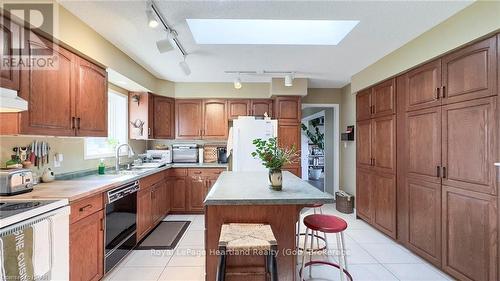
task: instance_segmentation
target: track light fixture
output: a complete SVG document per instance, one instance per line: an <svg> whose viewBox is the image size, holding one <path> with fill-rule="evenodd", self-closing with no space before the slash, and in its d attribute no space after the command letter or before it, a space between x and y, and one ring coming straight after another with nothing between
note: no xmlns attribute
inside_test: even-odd
<svg viewBox="0 0 500 281"><path fill-rule="evenodd" d="M148 22L148 26L151 28L155 28L159 26L159 23L154 14L152 10L148 10L146 11Z"/></svg>
<svg viewBox="0 0 500 281"><path fill-rule="evenodd" d="M242 85L240 77L238 76L239 77L235 78L234 83L234 88L237 89L241 89L242 87Z"/></svg>
<svg viewBox="0 0 500 281"><path fill-rule="evenodd" d="M292 87L293 85L293 81L294 77L293 73L288 73L290 74L286 74L284 80L284 85L287 87Z"/></svg>
<svg viewBox="0 0 500 281"><path fill-rule="evenodd" d="M192 73L191 72L190 68L186 61L186 56L183 56L183 61L180 62L179 65L182 70L186 76L188 76Z"/></svg>
<svg viewBox="0 0 500 281"><path fill-rule="evenodd" d="M160 53L165 53L170 51L174 49L174 46L172 40L173 36L169 33L168 32L167 38L160 40L156 42L157 48Z"/></svg>

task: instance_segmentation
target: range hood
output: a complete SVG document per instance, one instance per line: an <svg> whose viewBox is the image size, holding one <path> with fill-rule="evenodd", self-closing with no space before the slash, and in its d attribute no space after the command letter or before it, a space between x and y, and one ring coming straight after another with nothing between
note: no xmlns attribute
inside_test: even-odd
<svg viewBox="0 0 500 281"><path fill-rule="evenodd" d="M9 89L0 87L0 112L17 112L26 111L28 108L28 102L23 99L17 96L17 91L16 91Z"/></svg>

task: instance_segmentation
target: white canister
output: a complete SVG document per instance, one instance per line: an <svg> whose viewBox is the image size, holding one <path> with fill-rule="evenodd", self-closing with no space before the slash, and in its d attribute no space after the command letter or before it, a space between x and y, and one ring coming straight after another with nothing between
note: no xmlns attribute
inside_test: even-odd
<svg viewBox="0 0 500 281"><path fill-rule="evenodd" d="M198 155L199 163L202 164L204 163L204 150L203 148L199 148Z"/></svg>

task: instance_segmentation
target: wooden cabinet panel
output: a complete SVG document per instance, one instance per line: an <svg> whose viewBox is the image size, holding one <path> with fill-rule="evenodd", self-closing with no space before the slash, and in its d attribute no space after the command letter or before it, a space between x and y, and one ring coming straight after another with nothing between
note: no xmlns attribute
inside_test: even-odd
<svg viewBox="0 0 500 281"><path fill-rule="evenodd" d="M175 116L176 124L175 128L176 132L176 138L181 139L201 139L203 121L202 100L195 100L188 99L184 100L175 100Z"/></svg>
<svg viewBox="0 0 500 281"><path fill-rule="evenodd" d="M12 58L15 61L20 55L19 50L21 46L21 34L22 30L20 26L10 21L7 17L1 16L0 19L0 27L2 47L0 50L0 60L4 61ZM0 70L0 83L1 87L10 89L18 91L20 87L20 70L16 67L6 67L2 63L2 67Z"/></svg>
<svg viewBox="0 0 500 281"><path fill-rule="evenodd" d="M164 198L163 193L163 182L161 182L154 185L154 186L150 188L152 205L151 206L152 226L156 225L162 218Z"/></svg>
<svg viewBox="0 0 500 281"><path fill-rule="evenodd" d="M188 207L188 211L195 212L202 212L204 208L203 202L205 198L206 193L208 184L206 179L201 176L195 177L189 177L187 184L187 193Z"/></svg>
<svg viewBox="0 0 500 281"><path fill-rule="evenodd" d="M405 107L406 111L416 110L424 108L433 107L441 105L441 86L442 82L441 77L441 60L439 59L421 66L403 75L402 83L404 83L406 98L406 103Z"/></svg>
<svg viewBox="0 0 500 281"><path fill-rule="evenodd" d="M227 140L228 132L227 102L226 100L216 99L210 99L208 100L203 100L203 128L202 135L203 139L212 139Z"/></svg>
<svg viewBox="0 0 500 281"><path fill-rule="evenodd" d="M252 99L251 102L251 115L256 116L263 116L267 113L268 117L273 117L273 100L271 99Z"/></svg>
<svg viewBox="0 0 500 281"><path fill-rule="evenodd" d="M441 189L441 183L433 183L407 178L408 202L408 244L409 248L433 263L435 266L441 266Z"/></svg>
<svg viewBox="0 0 500 281"><path fill-rule="evenodd" d="M158 139L171 139L175 138L175 103L174 99L166 97L158 96L153 96L153 109L151 112L153 115L151 119L153 120L153 138Z"/></svg>
<svg viewBox="0 0 500 281"><path fill-rule="evenodd" d="M356 178L356 214L360 217L368 222L371 222L373 215L373 195L374 185L372 173L370 171L359 169L357 169Z"/></svg>
<svg viewBox="0 0 500 281"><path fill-rule="evenodd" d="M251 101L247 99L234 99L232 100L228 100L228 119L231 120L238 119L239 116L246 116L251 115L251 108L250 110L251 105Z"/></svg>
<svg viewBox="0 0 500 281"><path fill-rule="evenodd" d="M360 121L361 120L366 120L371 118L372 110L372 106L371 108L372 103L371 98L372 98L371 93L371 87L370 89L364 90L357 93L356 98L356 120Z"/></svg>
<svg viewBox="0 0 500 281"><path fill-rule="evenodd" d="M443 212L442 216L443 224L443 231L442 235L443 243L443 267L444 271L456 278L462 280L498 280L497 265L497 204L494 196L472 192L444 185L442 202L443 206Z"/></svg>
<svg viewBox="0 0 500 281"><path fill-rule="evenodd" d="M106 137L108 133L107 129L108 123L107 119L108 103L107 72L103 69L79 57L76 60L76 73L77 85L75 93L75 104L76 128L78 136L87 136Z"/></svg>
<svg viewBox="0 0 500 281"><path fill-rule="evenodd" d="M152 205L151 188L145 188L147 189L142 189L138 191L137 198L137 241L139 241L147 234L151 227L153 223L152 216Z"/></svg>
<svg viewBox="0 0 500 281"><path fill-rule="evenodd" d="M496 115L496 98L486 98L443 106L442 129L443 136L442 139L442 151L443 166L445 169L443 176L443 184L453 186L484 193L496 194L496 183L495 176L494 157L497 147L496 143L495 130L498 121Z"/></svg>
<svg viewBox="0 0 500 281"><path fill-rule="evenodd" d="M289 167L281 169L284 171L288 171L295 175L296 176L300 178L301 176L301 168L299 167Z"/></svg>
<svg viewBox="0 0 500 281"><path fill-rule="evenodd" d="M395 96L395 79L391 79L374 86L372 92L372 96L371 100L373 109L372 113L372 117L377 117L389 115L396 113L395 107L396 109Z"/></svg>
<svg viewBox="0 0 500 281"><path fill-rule="evenodd" d="M151 128L152 125L150 121L149 110L150 112L150 105L153 103L151 94L146 92L130 92L129 95L128 108L129 106L129 121L133 123L140 122L144 122L142 130L136 129L133 125L129 123L129 139L144 140L150 138ZM134 99L139 99L139 102L134 101Z"/></svg>
<svg viewBox="0 0 500 281"><path fill-rule="evenodd" d="M186 205L186 178L184 177L175 177L168 180L171 181L172 191L171 210L175 212L182 212L187 210Z"/></svg>
<svg viewBox="0 0 500 281"><path fill-rule="evenodd" d="M374 187L373 192L373 225L392 238L396 238L396 186L395 175L377 173L373 175L373 181L372 186Z"/></svg>
<svg viewBox="0 0 500 281"><path fill-rule="evenodd" d="M301 122L301 102L300 97L285 96L275 97L276 117L280 122L299 123Z"/></svg>
<svg viewBox="0 0 500 281"><path fill-rule="evenodd" d="M406 173L408 177L437 183L441 183L441 123L441 107L435 107L406 113L405 145L406 149L404 163L406 166Z"/></svg>
<svg viewBox="0 0 500 281"><path fill-rule="evenodd" d="M452 103L484 97L488 96L497 95L497 85L496 81L497 77L496 48L496 38L492 37L459 50L443 57L443 76L444 96L443 103Z"/></svg>
<svg viewBox="0 0 500 281"><path fill-rule="evenodd" d="M396 160L396 117L392 115L388 116L372 119L372 145L373 165L376 170L386 173L396 173L396 168L395 164Z"/></svg>
<svg viewBox="0 0 500 281"><path fill-rule="evenodd" d="M104 208L104 203L103 194L99 194L94 196L80 200L71 203L70 223L74 223L81 219L82 219Z"/></svg>
<svg viewBox="0 0 500 281"><path fill-rule="evenodd" d="M356 143L357 149L356 155L357 159L357 166L360 167L369 168L373 165L372 158L372 147L371 143L372 137L372 129L371 120L366 120L362 121L357 121L357 139Z"/></svg>
<svg viewBox="0 0 500 281"><path fill-rule="evenodd" d="M299 147L300 141L300 125L298 124L284 124L280 122L282 121L278 121L278 143L280 147L286 148L290 148L295 147L295 149L299 150L301 148Z"/></svg>
<svg viewBox="0 0 500 281"><path fill-rule="evenodd" d="M28 110L21 113L21 122L20 133L25 134L62 136L75 136L75 131L73 127L75 85L75 75L73 68L75 57L72 53L33 33L29 33L29 37L25 41L24 55L30 59L34 59L33 54L39 49L50 51L57 59L57 68L41 70L30 68L22 72L21 87L19 96L28 101Z"/></svg>
<svg viewBox="0 0 500 281"><path fill-rule="evenodd" d="M104 211L100 211L95 213L70 225L70 250L69 248L70 255L69 259L70 273L70 280L75 281L96 281L102 278L104 270L103 268L104 264L104 231L103 227Z"/></svg>

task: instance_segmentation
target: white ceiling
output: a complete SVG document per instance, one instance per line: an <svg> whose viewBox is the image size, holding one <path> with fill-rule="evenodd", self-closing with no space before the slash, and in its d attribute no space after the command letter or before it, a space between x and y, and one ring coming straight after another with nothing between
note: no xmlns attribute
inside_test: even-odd
<svg viewBox="0 0 500 281"><path fill-rule="evenodd" d="M208 1L156 1L166 19L178 32L180 40L189 54L187 61L192 71L191 75L185 76L177 64L183 59L178 50L160 54L156 48L155 42L164 38L164 33L160 28L152 29L147 26L146 9L146 1L68 1L61 1L62 5L89 25L157 77L177 82L231 82L235 77L223 72L227 70L280 71L295 71L299 73L295 76L309 78L309 87L342 87L350 81L350 77L376 61L469 5L473 1L362 1L348 2L326 1L233 1L228 0ZM196 45L186 22L187 18L264 19L287 19L360 20L359 24L336 46L247 45ZM242 77L243 82L269 82L271 77L257 75Z"/></svg>

